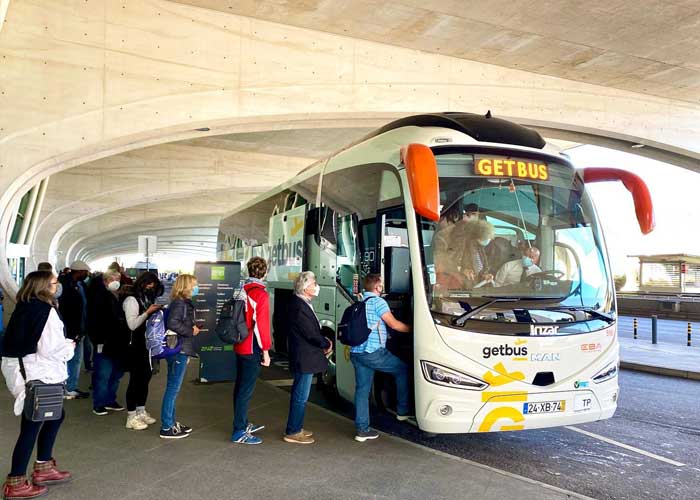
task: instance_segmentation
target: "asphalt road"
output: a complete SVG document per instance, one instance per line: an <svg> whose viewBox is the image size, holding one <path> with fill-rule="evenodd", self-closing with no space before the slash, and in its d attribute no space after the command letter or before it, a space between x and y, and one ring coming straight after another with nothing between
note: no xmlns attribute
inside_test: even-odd
<svg viewBox="0 0 700 500"><path fill-rule="evenodd" d="M390 415L373 413L372 424L377 429L435 449L599 499L637 500L642 499L686 500L700 499L700 382L623 371L620 378L621 392L617 413L612 419L574 427L600 437L585 435L568 428L557 428L519 432L428 436L413 426L395 421ZM319 390L312 390L311 401L352 418L352 404L333 398L329 399ZM263 376L267 379L289 379L289 373L278 365ZM667 463L665 459L684 464L678 465ZM632 446L640 451L628 450L624 445ZM284 386L284 380L276 380ZM614 441L605 442L601 438Z"/></svg>

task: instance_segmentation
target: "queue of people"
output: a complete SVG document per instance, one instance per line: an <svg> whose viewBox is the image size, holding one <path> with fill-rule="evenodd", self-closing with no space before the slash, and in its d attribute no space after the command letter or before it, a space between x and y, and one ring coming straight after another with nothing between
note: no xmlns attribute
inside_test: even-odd
<svg viewBox="0 0 700 500"><path fill-rule="evenodd" d="M132 284L123 285L121 270L112 268L86 282L90 269L84 262L76 261L59 279L49 269L28 274L17 296L17 306L11 317L2 345L2 372L15 399L14 413L21 418L20 432L13 452L11 469L3 488L4 499L11 500L33 498L45 494L49 485L69 481L71 473L57 469L53 446L66 413L62 408L60 418L38 422L28 419L23 409L27 392L25 380L38 380L45 383L65 383L66 399L84 397L77 389L81 342L90 342L94 348L94 370L92 376L93 413L98 416L125 410L117 401L118 387L127 372L129 378L126 394L126 429L143 430L157 421L146 410L152 370L150 353L146 341L147 318L163 309L155 300L164 293L163 285L154 273L145 272ZM289 365L294 374L287 421L283 441L294 444L314 444L313 432L304 428L305 411L314 374L325 371L334 342L322 334L322 327L312 303L320 289L313 272L306 271L299 274L294 283L294 296L287 310L289 330ZM355 370L356 441L362 442L380 437L369 426L369 394L375 370L388 373L396 378L398 404L397 420L410 419L408 366L386 349L388 327L397 332L409 332L411 327L395 319L382 295L383 285L381 275L371 274L365 280L364 299L367 303L367 326L371 331L366 342L351 349L350 357ZM244 341L235 345L237 374L233 394L234 415L231 439L233 443L251 445L262 444L262 439L256 435L265 426L248 421L248 409L261 368L270 366L270 299L263 280L267 273L267 262L258 256L247 262L248 278L244 285L248 334ZM190 358L197 356L193 341L201 330L196 321L192 298L198 294L198 284L194 275L180 274L173 285L167 321L168 333L176 335L179 352L167 358L167 380L160 413L160 438L179 439L188 437L193 430L176 419L176 404ZM29 460L36 446L37 458L31 478L26 477Z"/></svg>

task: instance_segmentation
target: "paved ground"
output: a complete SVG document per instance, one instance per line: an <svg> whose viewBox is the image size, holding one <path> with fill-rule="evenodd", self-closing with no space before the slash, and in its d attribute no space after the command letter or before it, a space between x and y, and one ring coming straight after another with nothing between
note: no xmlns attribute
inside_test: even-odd
<svg viewBox="0 0 700 500"><path fill-rule="evenodd" d="M387 415L374 414L372 423L378 429L437 450L501 469L602 500L638 500L642 499L693 500L700 498L700 457L697 452L700 447L700 382L627 371L623 371L620 378L621 396L617 413L612 419L573 427L502 433L426 436L415 427L397 422ZM330 400L319 391L312 391L313 400L349 417L353 414L351 405L335 399ZM579 431L591 433L586 436Z"/></svg>
<svg viewBox="0 0 700 500"><path fill-rule="evenodd" d="M261 434L266 443L257 447L234 445L228 441L232 416L230 384L197 385L186 382L178 404L179 419L196 430L186 440L166 441L158 438L157 425L143 431L128 431L124 428L125 414L92 415L90 400L67 401L67 420L61 431L55 453L60 464L74 473L75 479L71 484L53 487L49 498L77 500L98 499L162 500L279 499L453 499L476 498L487 500L527 499L560 500L578 496L439 453L387 435L377 441L362 444L353 441L353 425L341 416L314 406L308 408L305 427L315 432L319 442L311 446L290 445L281 440L288 407L288 394L264 382L259 383L251 409L251 418L268 426ZM0 470L8 470L11 450L18 431L18 419L12 416L9 393L4 389L0 394ZM154 379L149 402L151 412L156 414L165 379L162 373ZM196 364L191 364L188 379L194 379Z"/></svg>
<svg viewBox="0 0 700 500"><path fill-rule="evenodd" d="M647 318L638 318L638 339L633 339L633 319L629 317L620 317L618 330L621 349L621 359L623 368L664 375L700 380L700 324L690 324L695 332L695 339L691 346L687 346L687 322L672 320L658 320L658 344L651 344L651 320Z"/></svg>

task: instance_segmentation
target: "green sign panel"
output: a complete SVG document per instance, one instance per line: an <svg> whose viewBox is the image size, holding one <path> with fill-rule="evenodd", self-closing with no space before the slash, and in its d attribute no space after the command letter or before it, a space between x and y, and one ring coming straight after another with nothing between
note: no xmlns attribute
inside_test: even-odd
<svg viewBox="0 0 700 500"><path fill-rule="evenodd" d="M225 280L225 267L223 266L212 266L211 269L211 279L215 281L221 281Z"/></svg>

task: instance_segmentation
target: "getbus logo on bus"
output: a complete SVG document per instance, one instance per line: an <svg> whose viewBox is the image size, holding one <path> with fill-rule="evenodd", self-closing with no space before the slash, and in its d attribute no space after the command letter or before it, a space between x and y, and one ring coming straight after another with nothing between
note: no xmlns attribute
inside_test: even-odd
<svg viewBox="0 0 700 500"><path fill-rule="evenodd" d="M495 157L475 156L475 174L480 176L489 177L509 177L545 181L549 179L549 171L546 163L523 159L517 159L502 157Z"/></svg>

